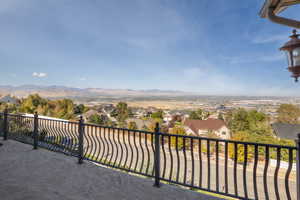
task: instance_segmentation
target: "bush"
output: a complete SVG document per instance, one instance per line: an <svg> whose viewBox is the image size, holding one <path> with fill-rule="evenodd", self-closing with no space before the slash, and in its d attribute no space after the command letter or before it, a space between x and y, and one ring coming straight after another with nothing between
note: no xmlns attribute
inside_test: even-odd
<svg viewBox="0 0 300 200"><path fill-rule="evenodd" d="M217 145L217 142L215 141L211 141L210 139L209 146L209 154L211 155L215 153L217 148L216 149ZM202 135L205 137L215 139L219 139L219 138L214 132L210 131L207 132L209 133ZM201 147L202 152L206 153L208 152L207 145L207 140L202 140L205 142L202 142L202 149ZM218 149L219 153L222 149L222 147L221 143L219 143L218 147L219 151Z"/></svg>
<svg viewBox="0 0 300 200"><path fill-rule="evenodd" d="M239 163L243 163L245 158L244 154L245 152L245 145L243 144L237 144L237 149L235 149L235 147L234 143L230 143L228 146L228 150L229 156L231 159L235 159L235 151L237 151L237 162ZM248 141L250 140L249 136L250 137L248 133L244 131L243 131L236 133L232 139L238 141ZM252 160L254 156L254 147L249 145L247 147L247 160L248 162Z"/></svg>
<svg viewBox="0 0 300 200"><path fill-rule="evenodd" d="M180 137L177 138L176 136L171 136L171 146L176 147L178 147L179 150L183 149L184 145L184 141L183 137L178 136ZM176 127L172 128L171 132L172 134L183 135L181 136L186 135L185 129L183 127L179 126L174 126ZM186 138L186 142L185 147L189 146L187 145L188 141Z"/></svg>
<svg viewBox="0 0 300 200"><path fill-rule="evenodd" d="M237 162L239 163L243 163L245 160L245 145L243 144L237 144ZM247 148L247 162L253 161L252 160L254 156L254 147L248 145ZM228 147L229 155L230 158L234 160L235 158L235 145L232 143L230 143Z"/></svg>
<svg viewBox="0 0 300 200"><path fill-rule="evenodd" d="M131 120L128 124L128 129L135 130L139 129L138 128L136 122L132 121Z"/></svg>

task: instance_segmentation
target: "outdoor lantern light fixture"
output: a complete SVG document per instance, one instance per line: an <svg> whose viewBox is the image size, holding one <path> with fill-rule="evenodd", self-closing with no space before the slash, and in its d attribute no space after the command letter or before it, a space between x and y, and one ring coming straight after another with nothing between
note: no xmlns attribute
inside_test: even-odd
<svg viewBox="0 0 300 200"><path fill-rule="evenodd" d="M298 78L300 77L300 41L299 37L300 35L299 33L298 35L296 30L293 30L293 34L289 37L292 38L280 48L280 50L285 51L287 56L288 62L288 70L293 74L290 76L295 78L295 82L298 82Z"/></svg>

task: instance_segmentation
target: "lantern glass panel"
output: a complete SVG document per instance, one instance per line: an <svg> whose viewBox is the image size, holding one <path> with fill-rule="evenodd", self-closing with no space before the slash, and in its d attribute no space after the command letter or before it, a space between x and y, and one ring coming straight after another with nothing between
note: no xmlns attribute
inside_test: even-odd
<svg viewBox="0 0 300 200"><path fill-rule="evenodd" d="M296 48L293 50L293 54L292 57L293 55L293 60L294 66L300 66L300 47Z"/></svg>
<svg viewBox="0 0 300 200"><path fill-rule="evenodd" d="M291 67L292 65L292 56L290 55L292 55L290 51L285 51L288 63L288 66Z"/></svg>

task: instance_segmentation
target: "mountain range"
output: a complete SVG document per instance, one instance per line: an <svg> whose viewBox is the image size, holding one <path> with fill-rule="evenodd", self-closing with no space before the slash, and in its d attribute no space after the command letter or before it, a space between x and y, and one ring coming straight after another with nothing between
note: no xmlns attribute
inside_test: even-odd
<svg viewBox="0 0 300 200"><path fill-rule="evenodd" d="M195 93L171 90L160 90L156 89L148 90L143 90L121 89L115 89L93 88L76 88L64 86L55 86L57 85L49 86L27 85L14 86L8 85L0 85L0 96L9 94L13 96L19 97L25 97L31 94L38 93L40 96L50 98L74 97L83 97L90 98L102 96L103 97L132 97L163 96L169 96L171 97L178 96L195 95Z"/></svg>

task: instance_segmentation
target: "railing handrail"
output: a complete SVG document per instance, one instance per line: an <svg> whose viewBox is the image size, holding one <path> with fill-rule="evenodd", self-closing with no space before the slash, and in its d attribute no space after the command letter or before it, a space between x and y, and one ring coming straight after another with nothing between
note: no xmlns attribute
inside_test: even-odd
<svg viewBox="0 0 300 200"><path fill-rule="evenodd" d="M297 147L295 146L282 145L272 144L265 143L249 142L233 140L226 139L214 138L205 137L199 136L183 135L168 133L161 133L161 135L168 136L181 137L194 139L198 139L214 141L222 142L227 143L248 144L246 145L248 145L267 146L273 148L289 148L297 150Z"/></svg>
<svg viewBox="0 0 300 200"><path fill-rule="evenodd" d="M105 126L96 124L88 123L84 123L84 125L92 126L102 128L108 128L118 130L128 131L132 131L144 133L149 134L155 134L154 132L142 130L134 129L123 128L110 126Z"/></svg>
<svg viewBox="0 0 300 200"><path fill-rule="evenodd" d="M292 149L296 150L299 149L295 146L284 145L274 144L255 142L240 141L234 140L217 138L213 138L200 136L186 135L175 134L171 133L159 132L161 135L166 136L178 137L194 139L198 139L214 141L222 142L227 143L233 143L242 144L263 146L267 146L273 148L281 148ZM85 122L85 123L82 124L84 125L102 128L107 128L111 129L120 130L131 132L137 132L149 134L155 134L155 132L148 131L142 130L132 129L109 126L106 126L95 124ZM44 120L57 121L62 122L66 122L79 125L79 122L72 121L68 121L61 119L52 119L40 118L38 119ZM31 118L35 118L30 116L25 116L21 114L11 114L10 112L9 116L17 116ZM0 114L5 114L3 113L0 112Z"/></svg>

